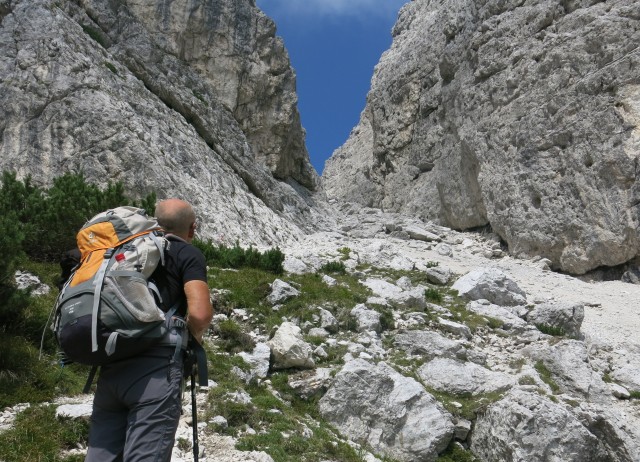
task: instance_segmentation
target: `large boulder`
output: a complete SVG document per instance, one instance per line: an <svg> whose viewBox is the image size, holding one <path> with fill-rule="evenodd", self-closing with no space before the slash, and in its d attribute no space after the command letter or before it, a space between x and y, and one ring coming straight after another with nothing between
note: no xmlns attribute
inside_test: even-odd
<svg viewBox="0 0 640 462"><path fill-rule="evenodd" d="M634 48L640 39L638 0L582 1L531 0L526 2L511 0L414 0L403 6L392 32L393 42L375 68L367 101L359 122L344 145L334 152L323 173L323 182L330 197L420 216L459 230L488 225L507 243L511 252L548 258L553 268L577 274L602 266L614 266L630 260L639 254L640 188L636 166L640 153L640 75L636 72L640 59Z"/></svg>
<svg viewBox="0 0 640 462"><path fill-rule="evenodd" d="M435 462L439 453L446 449L453 436L454 428L451 415L443 409L433 397L415 380L401 375L383 362L374 365L359 359L348 362L336 376L333 384L319 402L319 406L322 416L350 440L370 446L375 451L400 461L416 461Z"/></svg>
<svg viewBox="0 0 640 462"><path fill-rule="evenodd" d="M471 438L471 449L481 460L492 461L527 462L533 461L596 462L611 460L599 445L598 438L582 425L579 419L568 410L566 406L552 401L540 394L514 389L499 401L493 404L477 419Z"/></svg>

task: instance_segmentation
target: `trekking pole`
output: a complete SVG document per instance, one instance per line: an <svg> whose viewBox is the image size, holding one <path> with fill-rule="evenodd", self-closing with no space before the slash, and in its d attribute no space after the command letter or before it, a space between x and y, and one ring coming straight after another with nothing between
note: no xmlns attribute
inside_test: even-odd
<svg viewBox="0 0 640 462"><path fill-rule="evenodd" d="M196 393L195 372L195 368L192 368L191 375L191 388L192 410L193 439L193 444L194 462L198 462L199 458L199 444L198 440L197 419L197 412Z"/></svg>

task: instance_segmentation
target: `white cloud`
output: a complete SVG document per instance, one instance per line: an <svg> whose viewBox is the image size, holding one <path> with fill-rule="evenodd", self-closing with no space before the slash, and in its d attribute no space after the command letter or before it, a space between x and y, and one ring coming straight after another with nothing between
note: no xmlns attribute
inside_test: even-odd
<svg viewBox="0 0 640 462"><path fill-rule="evenodd" d="M374 16L381 16L396 15L402 5L409 2L411 0L257 0L257 5L266 11L278 12L280 14L315 17L320 16L344 16L364 18Z"/></svg>

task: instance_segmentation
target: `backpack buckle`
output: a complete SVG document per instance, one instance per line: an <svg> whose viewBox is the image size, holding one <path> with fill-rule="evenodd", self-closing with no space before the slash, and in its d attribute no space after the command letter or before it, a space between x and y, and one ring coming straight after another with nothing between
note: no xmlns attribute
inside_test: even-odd
<svg viewBox="0 0 640 462"><path fill-rule="evenodd" d="M112 256L114 252L114 249L112 248L106 250L104 255L104 259L110 259Z"/></svg>
<svg viewBox="0 0 640 462"><path fill-rule="evenodd" d="M182 329L186 327L187 325L186 320L183 318L178 316L174 316L171 318L172 320L173 327L176 327Z"/></svg>

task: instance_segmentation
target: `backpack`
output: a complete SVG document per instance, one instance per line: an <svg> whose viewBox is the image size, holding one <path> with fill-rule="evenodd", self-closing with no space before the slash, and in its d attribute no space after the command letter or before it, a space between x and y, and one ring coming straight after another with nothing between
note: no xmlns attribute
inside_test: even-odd
<svg viewBox="0 0 640 462"><path fill-rule="evenodd" d="M66 357L73 362L95 366L100 366L138 354L166 336L169 326L168 320L172 318L177 307L172 307L167 314L161 309L160 294L150 278L159 264L164 266L164 253L169 244L155 218L148 217L144 210L132 207L118 207L99 214L87 222L77 234L77 244L80 251L80 263L65 284L56 301L54 321L52 327L59 345Z"/></svg>

